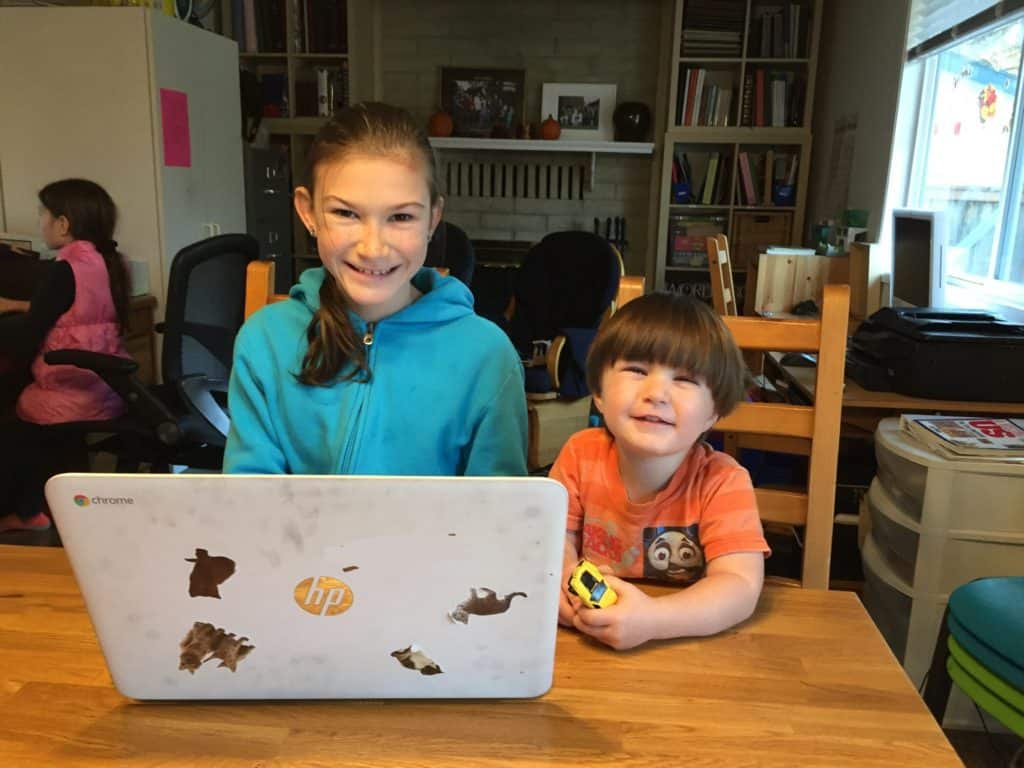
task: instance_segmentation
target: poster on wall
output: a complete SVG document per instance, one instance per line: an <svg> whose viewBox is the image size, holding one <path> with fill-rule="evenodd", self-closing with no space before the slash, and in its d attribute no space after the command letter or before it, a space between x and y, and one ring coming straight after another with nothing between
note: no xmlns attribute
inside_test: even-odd
<svg viewBox="0 0 1024 768"><path fill-rule="evenodd" d="M164 165L170 167L191 167L191 154L188 109L188 95L184 92L161 87L160 92L161 124L162 128Z"/></svg>

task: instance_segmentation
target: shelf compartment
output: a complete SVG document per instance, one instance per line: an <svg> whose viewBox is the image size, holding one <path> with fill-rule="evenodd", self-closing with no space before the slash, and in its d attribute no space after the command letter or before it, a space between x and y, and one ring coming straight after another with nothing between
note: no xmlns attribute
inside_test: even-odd
<svg viewBox="0 0 1024 768"><path fill-rule="evenodd" d="M674 126L719 129L738 125L738 105L740 99L741 63L717 63L707 62L705 66L692 66L680 62L677 79L678 85L675 101Z"/></svg>

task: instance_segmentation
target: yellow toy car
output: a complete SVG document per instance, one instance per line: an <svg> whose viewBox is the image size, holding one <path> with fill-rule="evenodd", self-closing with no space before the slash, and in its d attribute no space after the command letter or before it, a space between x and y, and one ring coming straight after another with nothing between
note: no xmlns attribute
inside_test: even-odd
<svg viewBox="0 0 1024 768"><path fill-rule="evenodd" d="M581 559L573 571L568 581L568 592L578 596L587 607L596 608L606 608L615 604L617 600L617 594L605 581L602 574L596 565L585 559Z"/></svg>

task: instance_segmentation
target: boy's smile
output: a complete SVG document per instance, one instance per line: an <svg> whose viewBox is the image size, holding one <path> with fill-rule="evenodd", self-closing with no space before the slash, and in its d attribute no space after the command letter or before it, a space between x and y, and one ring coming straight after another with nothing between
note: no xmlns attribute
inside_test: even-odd
<svg viewBox="0 0 1024 768"><path fill-rule="evenodd" d="M704 381L666 365L620 360L604 371L601 381L601 393L593 398L604 418L607 428L615 436L617 449L632 458L670 457L681 463L694 443L717 419L710 390Z"/></svg>

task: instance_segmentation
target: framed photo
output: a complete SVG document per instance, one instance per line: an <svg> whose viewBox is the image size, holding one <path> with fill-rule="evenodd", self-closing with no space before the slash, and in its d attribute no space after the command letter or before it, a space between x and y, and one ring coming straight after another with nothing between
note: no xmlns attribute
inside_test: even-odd
<svg viewBox="0 0 1024 768"><path fill-rule="evenodd" d="M617 85L611 84L543 83L541 121L550 115L557 119L561 128L561 137L578 140L612 141L615 137L612 117L616 104Z"/></svg>
<svg viewBox="0 0 1024 768"><path fill-rule="evenodd" d="M524 85L524 70L441 67L441 105L452 117L455 136L478 137L514 137L516 126L523 121Z"/></svg>

